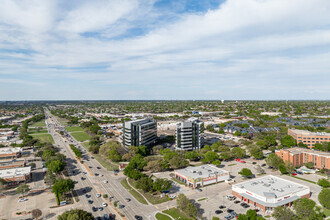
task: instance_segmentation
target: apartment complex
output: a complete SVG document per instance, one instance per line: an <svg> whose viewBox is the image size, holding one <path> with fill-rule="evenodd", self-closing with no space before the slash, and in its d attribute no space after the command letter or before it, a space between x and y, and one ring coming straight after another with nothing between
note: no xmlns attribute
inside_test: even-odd
<svg viewBox="0 0 330 220"><path fill-rule="evenodd" d="M183 169L175 170L175 178L183 182L188 186L194 188L199 188L207 185L216 183L224 181L230 178L230 175L228 171L221 169L217 168L216 166L207 164L208 165L204 165L196 167L188 167Z"/></svg>
<svg viewBox="0 0 330 220"><path fill-rule="evenodd" d="M320 169L324 168L329 169L330 169L330 154L329 152L325 152L314 150L303 148L298 147L294 147L292 148L276 150L275 153L285 161L289 161L295 166L301 166L308 162L313 162L315 168Z"/></svg>
<svg viewBox="0 0 330 220"><path fill-rule="evenodd" d="M21 156L22 148L16 147L17 148L8 147L6 148L0 148L0 160L11 159L15 159L20 157Z"/></svg>
<svg viewBox="0 0 330 220"><path fill-rule="evenodd" d="M30 181L31 179L31 167L22 167L18 168L15 168L3 170L0 170L0 178L4 180L5 181L7 186L17 185L21 183L26 183Z"/></svg>
<svg viewBox="0 0 330 220"><path fill-rule="evenodd" d="M157 139L157 123L154 121L150 119L141 119L139 120L131 121L123 123L122 134L122 144L125 146L132 146L130 145L137 146L143 145L147 146L155 143Z"/></svg>
<svg viewBox="0 0 330 220"><path fill-rule="evenodd" d="M0 161L0 170L9 169L14 168L25 167L25 159L18 160L14 159L15 160L4 160Z"/></svg>
<svg viewBox="0 0 330 220"><path fill-rule="evenodd" d="M292 136L296 141L297 139L297 143L299 143L301 142L305 144L311 149L313 148L316 143L330 142L330 135L329 133L321 132L313 132L302 130L293 129L289 129L288 131L288 135Z"/></svg>
<svg viewBox="0 0 330 220"><path fill-rule="evenodd" d="M236 184L232 186L232 194L246 203L259 208L265 211L271 211L275 208L279 206L287 206L291 207L294 201L300 198L310 198L310 191L309 187L271 175L266 176L250 180Z"/></svg>
<svg viewBox="0 0 330 220"><path fill-rule="evenodd" d="M202 148L204 144L204 139L201 135L204 131L204 123L201 121L195 118L191 118L187 120L188 121L178 123L176 127L176 149L179 150L198 150Z"/></svg>

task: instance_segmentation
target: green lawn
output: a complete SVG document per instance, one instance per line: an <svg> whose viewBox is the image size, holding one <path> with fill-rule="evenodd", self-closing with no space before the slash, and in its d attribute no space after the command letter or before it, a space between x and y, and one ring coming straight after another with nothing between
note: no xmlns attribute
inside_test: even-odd
<svg viewBox="0 0 330 220"><path fill-rule="evenodd" d="M35 128L29 128L28 130L28 134L37 134L44 133L48 133L47 129L43 129L45 128L39 130L39 131Z"/></svg>
<svg viewBox="0 0 330 220"><path fill-rule="evenodd" d="M109 171L119 170L118 169L119 165L114 164L110 161L107 159L105 159L101 156L97 154L93 154L94 158L105 168Z"/></svg>
<svg viewBox="0 0 330 220"><path fill-rule="evenodd" d="M123 179L122 181L121 179L121 185L128 190L129 193L133 196L141 203L146 205L148 204L146 200L135 190L131 187L129 186L126 180L127 179Z"/></svg>
<svg viewBox="0 0 330 220"><path fill-rule="evenodd" d="M47 133L43 133L45 134L31 134L31 136L32 136L37 139L38 139L42 142L48 142L54 144L54 141L51 135Z"/></svg>
<svg viewBox="0 0 330 220"><path fill-rule="evenodd" d="M66 127L65 129L69 132L84 131L83 128L82 128L78 126L74 126L70 127Z"/></svg>
<svg viewBox="0 0 330 220"><path fill-rule="evenodd" d="M173 208L163 211L164 213L168 214L174 218L175 219L186 220L190 220L192 219L188 217L183 213L176 208Z"/></svg>
<svg viewBox="0 0 330 220"><path fill-rule="evenodd" d="M69 120L65 119L66 118L61 118L57 116L55 116L58 121L59 122L63 125L65 126L68 125Z"/></svg>
<svg viewBox="0 0 330 220"><path fill-rule="evenodd" d="M156 217L157 220L171 220L171 218L161 213L157 213L155 217Z"/></svg>
<svg viewBox="0 0 330 220"><path fill-rule="evenodd" d="M326 216L326 217L330 216L330 209L328 209L324 208L324 213Z"/></svg>
<svg viewBox="0 0 330 220"><path fill-rule="evenodd" d="M162 198L158 195L154 195L151 193L147 192L143 192L143 190L137 189L150 203L155 205L156 204L165 203L163 202L169 201L169 198L165 197L162 197ZM129 179L130 184L136 188L136 183L133 179Z"/></svg>
<svg viewBox="0 0 330 220"><path fill-rule="evenodd" d="M81 144L88 152L89 146L90 148L89 142L82 142Z"/></svg>
<svg viewBox="0 0 330 220"><path fill-rule="evenodd" d="M298 179L308 182L315 184L318 184L316 182L306 179L300 177L289 175L291 174L287 174L288 176Z"/></svg>
<svg viewBox="0 0 330 220"><path fill-rule="evenodd" d="M41 120L41 121L36 122L28 126L31 127L46 127L45 120Z"/></svg>
<svg viewBox="0 0 330 220"><path fill-rule="evenodd" d="M85 141L90 139L92 137L85 132L83 131L81 132L75 132L69 133L78 141Z"/></svg>

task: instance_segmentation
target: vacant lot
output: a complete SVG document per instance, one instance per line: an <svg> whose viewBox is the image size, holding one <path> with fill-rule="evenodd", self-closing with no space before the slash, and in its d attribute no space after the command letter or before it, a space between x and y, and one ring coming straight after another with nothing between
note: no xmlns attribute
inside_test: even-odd
<svg viewBox="0 0 330 220"><path fill-rule="evenodd" d="M176 208L172 208L164 211L163 212L171 216L175 219L185 220L189 220L192 219L188 217L183 213Z"/></svg>
<svg viewBox="0 0 330 220"><path fill-rule="evenodd" d="M71 127L66 127L65 129L69 132L71 132L84 131L83 128L82 128L78 126L73 126Z"/></svg>
<svg viewBox="0 0 330 220"><path fill-rule="evenodd" d="M31 127L45 127L46 126L45 121L46 120L43 120L36 122L28 126Z"/></svg>
<svg viewBox="0 0 330 220"><path fill-rule="evenodd" d="M68 125L69 120L68 120L64 118L62 118L55 116L58 121L59 122L63 125L65 126Z"/></svg>
<svg viewBox="0 0 330 220"><path fill-rule="evenodd" d="M43 133L39 134L31 134L31 136L32 136L37 139L38 139L42 142L48 142L54 144L54 141L51 135L47 133Z"/></svg>
<svg viewBox="0 0 330 220"><path fill-rule="evenodd" d="M90 139L92 137L85 132L83 131L79 131L77 132L71 132L70 134L78 141L85 141Z"/></svg>

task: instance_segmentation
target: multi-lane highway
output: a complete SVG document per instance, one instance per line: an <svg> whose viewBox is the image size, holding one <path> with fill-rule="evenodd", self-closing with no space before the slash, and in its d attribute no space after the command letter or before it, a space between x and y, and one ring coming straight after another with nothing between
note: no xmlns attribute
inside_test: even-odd
<svg viewBox="0 0 330 220"><path fill-rule="evenodd" d="M133 197L126 190L119 182L124 178L122 175L115 176L113 171L108 171L82 147L80 143L73 138L47 109L45 109L46 121L47 128L50 134L52 135L56 145L67 158L67 166L71 180L78 181L74 188L77 190L81 205L84 210L91 212L96 216L103 216L104 214L115 213L118 220L120 217L114 209L110 206L104 207L103 211L92 211L92 207L102 207L102 202L111 200L112 203L117 201L119 205L125 205L119 211L124 214L126 219L136 219L136 216L140 216L144 219L154 219L154 213L158 210L153 205L144 205L140 203ZM81 150L84 163L89 169L88 171L85 166L76 161L75 157L68 144L73 144ZM109 198L105 199L96 197L96 193L104 194L108 194ZM59 131L64 131L64 137L56 132ZM89 204L87 200L92 200L94 204ZM90 199L85 197L86 194L90 195ZM83 176L84 180L81 179Z"/></svg>

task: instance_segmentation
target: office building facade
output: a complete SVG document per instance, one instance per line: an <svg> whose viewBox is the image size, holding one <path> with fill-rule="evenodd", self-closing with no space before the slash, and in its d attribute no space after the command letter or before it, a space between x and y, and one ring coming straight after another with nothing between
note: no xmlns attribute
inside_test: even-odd
<svg viewBox="0 0 330 220"><path fill-rule="evenodd" d="M314 150L303 148L298 147L294 147L292 148L276 150L275 154L282 158L285 161L289 161L295 166L301 166L305 164L306 163L311 162L313 163L315 168L320 169L327 168L325 169L330 169L330 153L321 151Z"/></svg>
<svg viewBox="0 0 330 220"><path fill-rule="evenodd" d="M122 134L122 144L125 146L138 146L143 145L148 146L154 144L157 140L157 123L154 121L150 119L141 119L139 120L131 121L123 123Z"/></svg>
<svg viewBox="0 0 330 220"><path fill-rule="evenodd" d="M178 123L176 127L176 149L179 150L198 150L202 148L204 144L204 139L201 135L204 131L204 124L203 122L199 120L194 118L191 118L187 120L188 121Z"/></svg>
<svg viewBox="0 0 330 220"><path fill-rule="evenodd" d="M321 132L313 132L302 130L293 129L289 129L288 131L288 135L292 136L299 144L301 142L307 145L311 150L317 142L321 144L324 142L330 142L330 135L329 133Z"/></svg>

